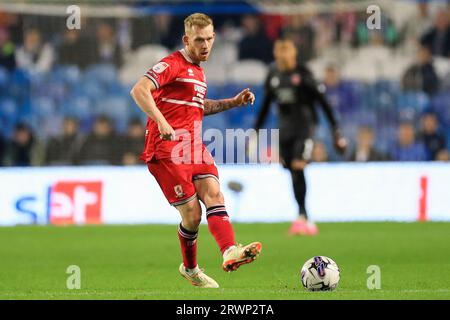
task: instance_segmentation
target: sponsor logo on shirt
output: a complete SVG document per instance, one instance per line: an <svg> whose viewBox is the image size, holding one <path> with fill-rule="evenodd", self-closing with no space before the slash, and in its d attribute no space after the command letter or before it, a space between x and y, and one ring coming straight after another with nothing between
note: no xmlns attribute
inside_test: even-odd
<svg viewBox="0 0 450 320"><path fill-rule="evenodd" d="M169 65L165 62L159 62L159 63L154 66L153 66L152 70L157 73L159 74L163 72Z"/></svg>

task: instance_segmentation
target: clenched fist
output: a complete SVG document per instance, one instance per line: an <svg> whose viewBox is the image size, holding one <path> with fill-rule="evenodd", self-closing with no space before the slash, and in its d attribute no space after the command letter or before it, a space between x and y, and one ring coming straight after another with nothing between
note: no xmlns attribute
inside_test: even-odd
<svg viewBox="0 0 450 320"><path fill-rule="evenodd" d="M163 122L158 123L158 129L160 133L160 138L163 140L175 140L175 132L173 128L165 121Z"/></svg>
<svg viewBox="0 0 450 320"><path fill-rule="evenodd" d="M237 106L247 105L249 102L252 106L255 100L255 96L250 90L250 88L246 88L233 98L234 102L236 105Z"/></svg>

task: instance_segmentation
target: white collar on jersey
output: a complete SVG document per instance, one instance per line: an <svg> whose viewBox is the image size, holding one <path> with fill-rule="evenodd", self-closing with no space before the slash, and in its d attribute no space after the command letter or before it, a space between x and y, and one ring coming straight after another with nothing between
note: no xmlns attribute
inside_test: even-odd
<svg viewBox="0 0 450 320"><path fill-rule="evenodd" d="M196 65L200 65L194 62L193 61L189 56L185 50L184 48L182 49L179 50L179 51L186 60L191 63Z"/></svg>

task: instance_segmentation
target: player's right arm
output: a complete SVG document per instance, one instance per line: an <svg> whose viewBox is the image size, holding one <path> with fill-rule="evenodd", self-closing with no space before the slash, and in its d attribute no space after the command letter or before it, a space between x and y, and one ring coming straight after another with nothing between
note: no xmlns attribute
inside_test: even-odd
<svg viewBox="0 0 450 320"><path fill-rule="evenodd" d="M150 79L146 77L142 77L133 87L130 93L136 103L143 112L147 114L148 117L154 121L157 125L160 133L160 137L164 140L173 140L175 137L175 131L169 124L159 109L158 109L151 93L154 90L156 90L156 86Z"/></svg>

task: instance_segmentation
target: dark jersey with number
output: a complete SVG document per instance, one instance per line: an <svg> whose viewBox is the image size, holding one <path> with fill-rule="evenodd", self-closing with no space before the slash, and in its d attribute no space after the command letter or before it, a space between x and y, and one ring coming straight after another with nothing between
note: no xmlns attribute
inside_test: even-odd
<svg viewBox="0 0 450 320"><path fill-rule="evenodd" d="M258 116L255 126L256 130L261 128L267 116L272 101L276 102L278 106L278 119L280 131L280 140L295 139L307 139L313 137L314 128L318 121L318 116L316 106L317 101L321 105L329 122L333 129L337 126L336 120L333 114L332 107L328 102L321 87L315 80L310 70L306 67L302 65L298 65L295 69L287 72L278 71L276 67L272 66L267 76L265 83L265 94L260 114Z"/></svg>

